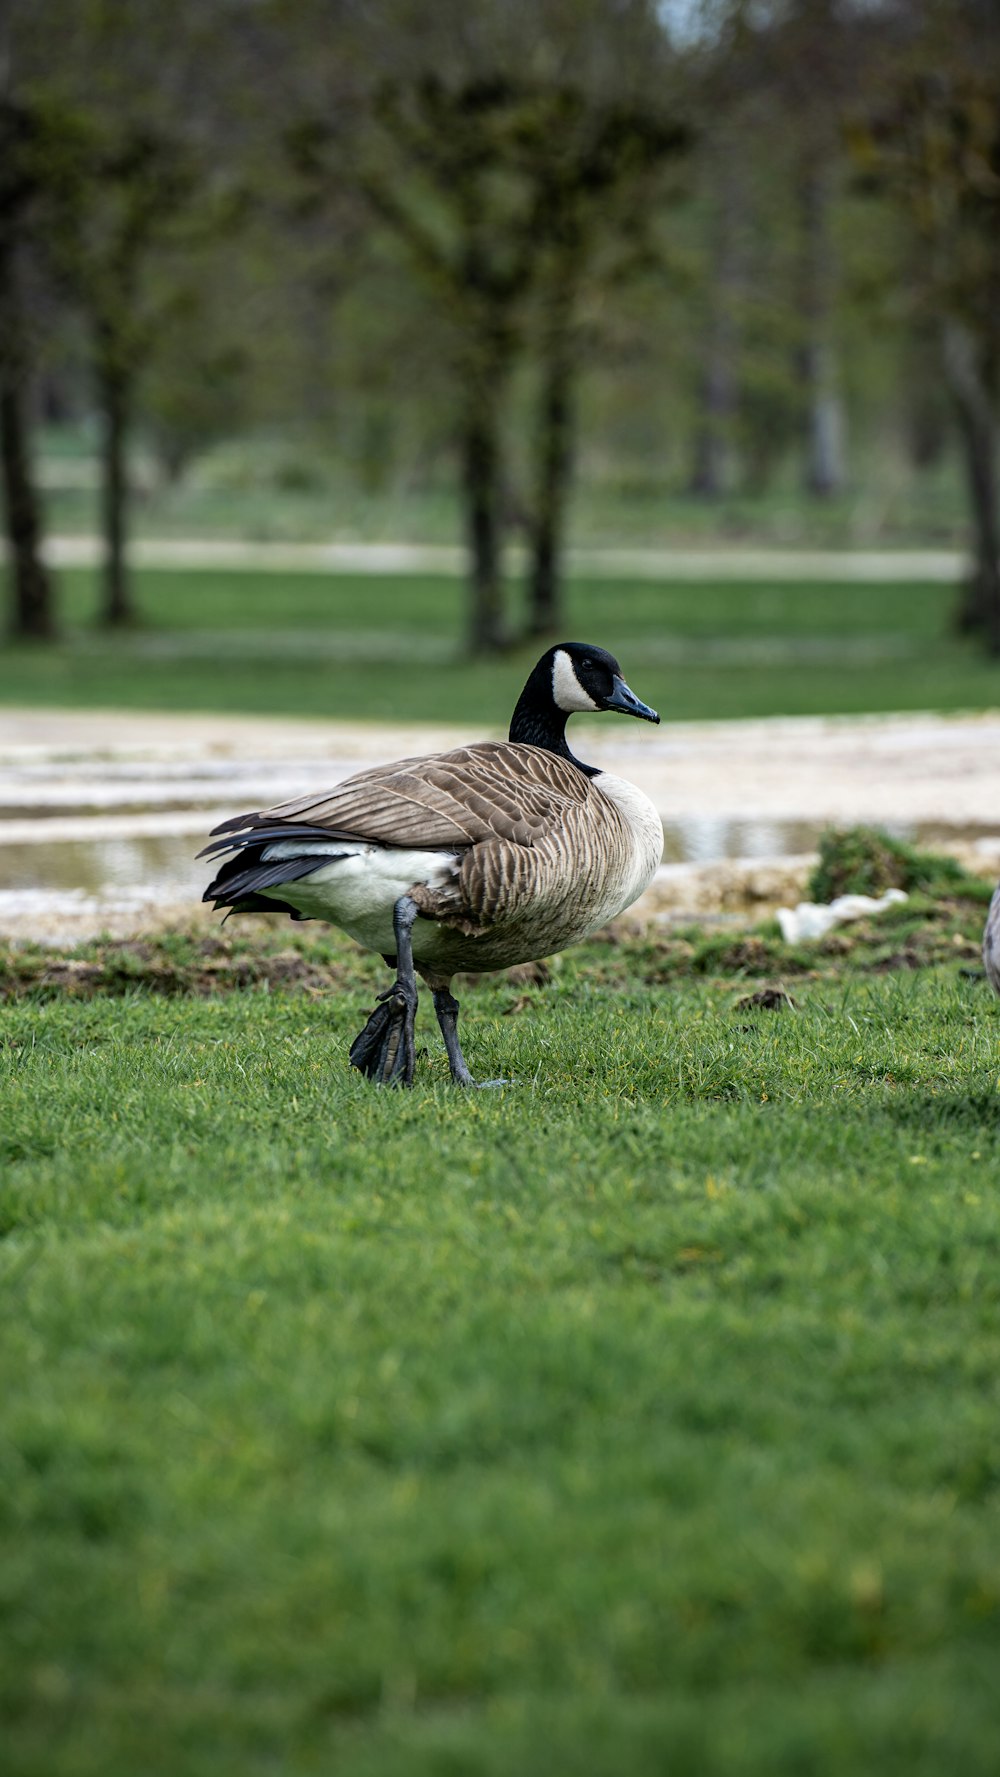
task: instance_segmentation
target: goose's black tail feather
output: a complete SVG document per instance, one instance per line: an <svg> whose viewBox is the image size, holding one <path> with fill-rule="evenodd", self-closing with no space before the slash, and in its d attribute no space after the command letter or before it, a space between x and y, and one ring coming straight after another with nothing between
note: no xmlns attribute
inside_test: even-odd
<svg viewBox="0 0 1000 1777"><path fill-rule="evenodd" d="M287 903L261 892L306 876L334 861L337 854L315 854L263 862L264 844L246 845L223 863L202 897L204 902L212 902L216 909L228 908L229 912L287 912L293 920L307 918Z"/></svg>
<svg viewBox="0 0 1000 1777"><path fill-rule="evenodd" d="M274 841L310 839L330 840L339 838L348 839L351 835L336 833L324 827L270 820L264 815L246 815L219 825L212 829L212 841L197 854L198 858L229 851L249 850ZM245 829L237 833L236 828ZM214 837L221 834L225 837Z"/></svg>

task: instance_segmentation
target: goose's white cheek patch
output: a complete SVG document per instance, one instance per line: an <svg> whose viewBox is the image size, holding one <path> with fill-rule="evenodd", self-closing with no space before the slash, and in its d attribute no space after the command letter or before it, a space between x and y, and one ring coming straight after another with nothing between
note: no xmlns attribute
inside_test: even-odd
<svg viewBox="0 0 1000 1777"><path fill-rule="evenodd" d="M557 707L565 712L599 711L600 707L582 686L577 678L570 656L560 648L553 657L552 679L553 699Z"/></svg>

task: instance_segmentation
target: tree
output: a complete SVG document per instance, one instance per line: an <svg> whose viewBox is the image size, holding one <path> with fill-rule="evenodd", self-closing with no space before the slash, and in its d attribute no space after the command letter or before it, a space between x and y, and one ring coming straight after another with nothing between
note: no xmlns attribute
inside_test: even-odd
<svg viewBox="0 0 1000 1777"><path fill-rule="evenodd" d="M180 0L169 9L150 10L141 0L15 0L11 26L24 101L45 124L44 153L35 160L40 191L38 247L48 274L84 321L94 393L101 420L101 527L104 539L102 619L110 626L130 622L134 613L127 572L128 440L137 405L138 379L169 320L185 277L196 276L191 251L200 234L220 233L225 212L210 171L214 158L209 152L218 63L224 66L228 47L228 10Z"/></svg>
<svg viewBox="0 0 1000 1777"><path fill-rule="evenodd" d="M956 419L971 515L973 561L955 617L960 628L982 634L991 652L1000 656L1000 507L998 503L997 410L1000 399L1000 32L996 13L972 0L958 6L928 6L916 20L907 13L887 35L878 98L854 131L855 155L868 183L894 198L912 233L908 259L915 271L913 305L921 329L931 322L937 334L941 367Z"/></svg>
<svg viewBox="0 0 1000 1777"><path fill-rule="evenodd" d="M803 159L798 182L797 197L799 217L801 338L798 357L805 425L805 489L812 495L823 499L842 491L845 481L843 410L838 385L833 328L835 279L832 218L837 163L829 145L820 140L810 145Z"/></svg>
<svg viewBox="0 0 1000 1777"><path fill-rule="evenodd" d="M548 628L557 613L557 572L570 472L575 381L581 365L580 303L602 249L615 234L628 240L630 223L614 215L615 200L643 202L642 178L650 165L675 149L680 133L662 91L666 41L653 0L625 0L613 9L598 0L568 5L562 0L482 0L474 7L450 0L417 20L401 0L381 0L346 19L338 10L336 48L324 90L317 91L317 15L292 12L276 0L274 17L303 31L301 91L310 95L288 137L302 178L333 193L353 182L384 231L395 241L445 332L451 371L461 498L470 564L464 639L472 653L502 649L512 637L504 606L501 559L507 494L505 423L515 368L532 355L537 375L530 527L533 561L529 624Z"/></svg>
<svg viewBox="0 0 1000 1777"><path fill-rule="evenodd" d="M584 360L580 311L587 292L620 288L649 263L653 220L661 194L655 182L661 167L688 148L691 132L684 122L637 98L602 100L571 87L551 90L538 98L530 147L530 175L534 191L533 211L538 242L537 313L538 402L534 433L534 471L529 523L531 547L528 593L528 632L535 637L558 632L563 626L561 562L573 456L577 383Z"/></svg>
<svg viewBox="0 0 1000 1777"><path fill-rule="evenodd" d="M453 325L453 367L459 398L459 460L471 570L466 642L471 654L497 651L510 640L503 609L501 566L503 471L502 418L518 341L519 310L536 273L538 194L524 178L524 144L536 136L538 96L533 90L500 78L474 79L449 87L434 75L409 83L389 82L376 94L373 115L377 130L361 169L361 185L376 214L403 243L417 272L446 305Z"/></svg>
<svg viewBox="0 0 1000 1777"><path fill-rule="evenodd" d="M769 35L775 54L776 95L786 119L794 161L791 170L797 258L795 299L798 337L795 358L803 424L803 482L807 493L822 499L842 491L846 480L843 407L839 386L835 324L838 283L837 258L834 243L834 213L842 162L842 122L846 100L856 76L856 42L851 33L850 9L832 0L792 0L783 17L779 15Z"/></svg>
<svg viewBox="0 0 1000 1777"><path fill-rule="evenodd" d="M120 124L79 112L73 120L77 147L59 189L58 219L49 249L63 279L86 318L95 391L102 418L101 526L104 542L102 621L109 628L128 624L136 618L126 564L128 496L127 442L135 410L137 380L169 315L170 296L150 289L149 260L184 220L198 189L198 175L186 146L173 135L125 118Z"/></svg>
<svg viewBox="0 0 1000 1777"><path fill-rule="evenodd" d="M761 92L771 78L770 62L760 53L760 28L749 21L739 0L718 17L702 49L695 92L700 142L694 189L703 251L695 422L689 492L711 501L731 492L735 483L738 422L745 401L741 335L748 271L748 214L752 212L753 178L761 172L753 156L764 131L765 118L757 113Z"/></svg>
<svg viewBox="0 0 1000 1777"><path fill-rule="evenodd" d="M735 478L734 449L736 423L740 400L738 372L739 312L743 279L742 226L745 203L745 189L739 152L739 133L730 128L717 128L705 146L709 174L708 273L693 462L690 484L692 494L714 500L731 490Z"/></svg>
<svg viewBox="0 0 1000 1777"><path fill-rule="evenodd" d="M41 186L45 128L35 112L14 98L10 90L9 63L0 72L4 84L0 88L0 461L11 598L8 626L14 637L51 640L56 628L52 585L41 555L42 520L40 502L31 471L29 386L31 373L31 339L23 298L24 262L30 243Z"/></svg>
<svg viewBox="0 0 1000 1777"><path fill-rule="evenodd" d="M700 213L705 267L698 362L697 411L690 490L711 499L733 489L739 457L745 486L759 491L788 436L788 419L794 416L804 490L822 498L841 490L846 480L838 331L841 294L836 238L842 162L841 121L857 72L859 41L850 0L710 0L703 9L696 102L703 143ZM767 359L753 361L766 309ZM779 368L773 356L779 333L784 365Z"/></svg>

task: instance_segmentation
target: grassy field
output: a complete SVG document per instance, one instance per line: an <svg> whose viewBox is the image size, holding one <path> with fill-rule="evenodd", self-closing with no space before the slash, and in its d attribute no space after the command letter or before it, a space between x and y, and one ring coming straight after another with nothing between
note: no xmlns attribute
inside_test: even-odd
<svg viewBox="0 0 1000 1777"><path fill-rule="evenodd" d="M917 899L879 924L790 952L770 933L595 942L537 974L464 990L466 1053L479 1076L506 1075L510 1089L466 1096L451 1087L426 1006L416 1091L373 1091L345 1063L382 969L338 940L277 933L91 948L67 959L18 950L4 958L0 1491L4 1770L23 1777L220 1777L337 1771L339 1777L562 1777L860 1777L994 1777L1000 1721L1000 1292L998 1011L975 967L982 899ZM743 1002L765 978L791 992L778 1010Z"/></svg>
<svg viewBox="0 0 1000 1777"><path fill-rule="evenodd" d="M921 471L894 455L882 439L872 451L858 453L852 464L853 485L841 496L820 500L804 498L796 462L790 460L765 494L733 494L718 502L693 496L676 484L684 469L645 462L641 474L594 475L583 460L569 513L569 540L575 546L628 544L644 546L751 541L781 546L876 547L963 544L968 530L967 497L959 463L949 456ZM180 481L165 486L149 459L133 463L133 484L142 490L131 503L130 526L140 537L237 536L255 541L329 539L452 543L462 532L463 516L451 476L440 471L419 488L391 474L381 487L366 486L326 453L319 438L236 439L205 455ZM47 531L92 534L99 529L97 439L84 433L46 428L42 440Z"/></svg>
<svg viewBox="0 0 1000 1777"><path fill-rule="evenodd" d="M94 576L81 570L61 575L60 589L68 639L58 647L8 647L0 653L0 701L65 706L250 711L333 717L474 722L501 727L538 648L530 646L498 662L470 663L458 657L462 593L458 581L417 576L388 578L223 572L143 572L136 577L144 628L119 637L103 637L93 630ZM953 589L925 584L781 586L578 581L570 589L568 631L616 650L639 693L671 719L923 709L995 708L1000 696L1000 668L973 643L948 633Z"/></svg>

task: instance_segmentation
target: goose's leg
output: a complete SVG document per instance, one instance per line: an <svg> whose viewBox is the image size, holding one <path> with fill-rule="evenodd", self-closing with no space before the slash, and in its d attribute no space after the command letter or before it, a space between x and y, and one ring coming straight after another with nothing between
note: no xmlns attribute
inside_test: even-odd
<svg viewBox="0 0 1000 1777"><path fill-rule="evenodd" d="M433 989L433 1001L439 1025L448 1055L453 1080L458 1084L468 1087L476 1084L464 1059L458 1038L457 1025L459 1003L451 994L448 987Z"/></svg>
<svg viewBox="0 0 1000 1777"><path fill-rule="evenodd" d="M415 1054L414 1029L418 998L413 962L411 931L419 909L407 894L395 903L393 924L396 940L396 979L392 986L378 997L378 1002L365 1027L352 1044L349 1057L351 1064L376 1083L412 1086Z"/></svg>
<svg viewBox="0 0 1000 1777"><path fill-rule="evenodd" d="M466 1064L458 1038L457 1025L459 1002L452 996L448 987L432 989L435 1010L448 1055L453 1082L465 1087L499 1087L509 1084L508 1080L500 1079L483 1082L476 1082Z"/></svg>

